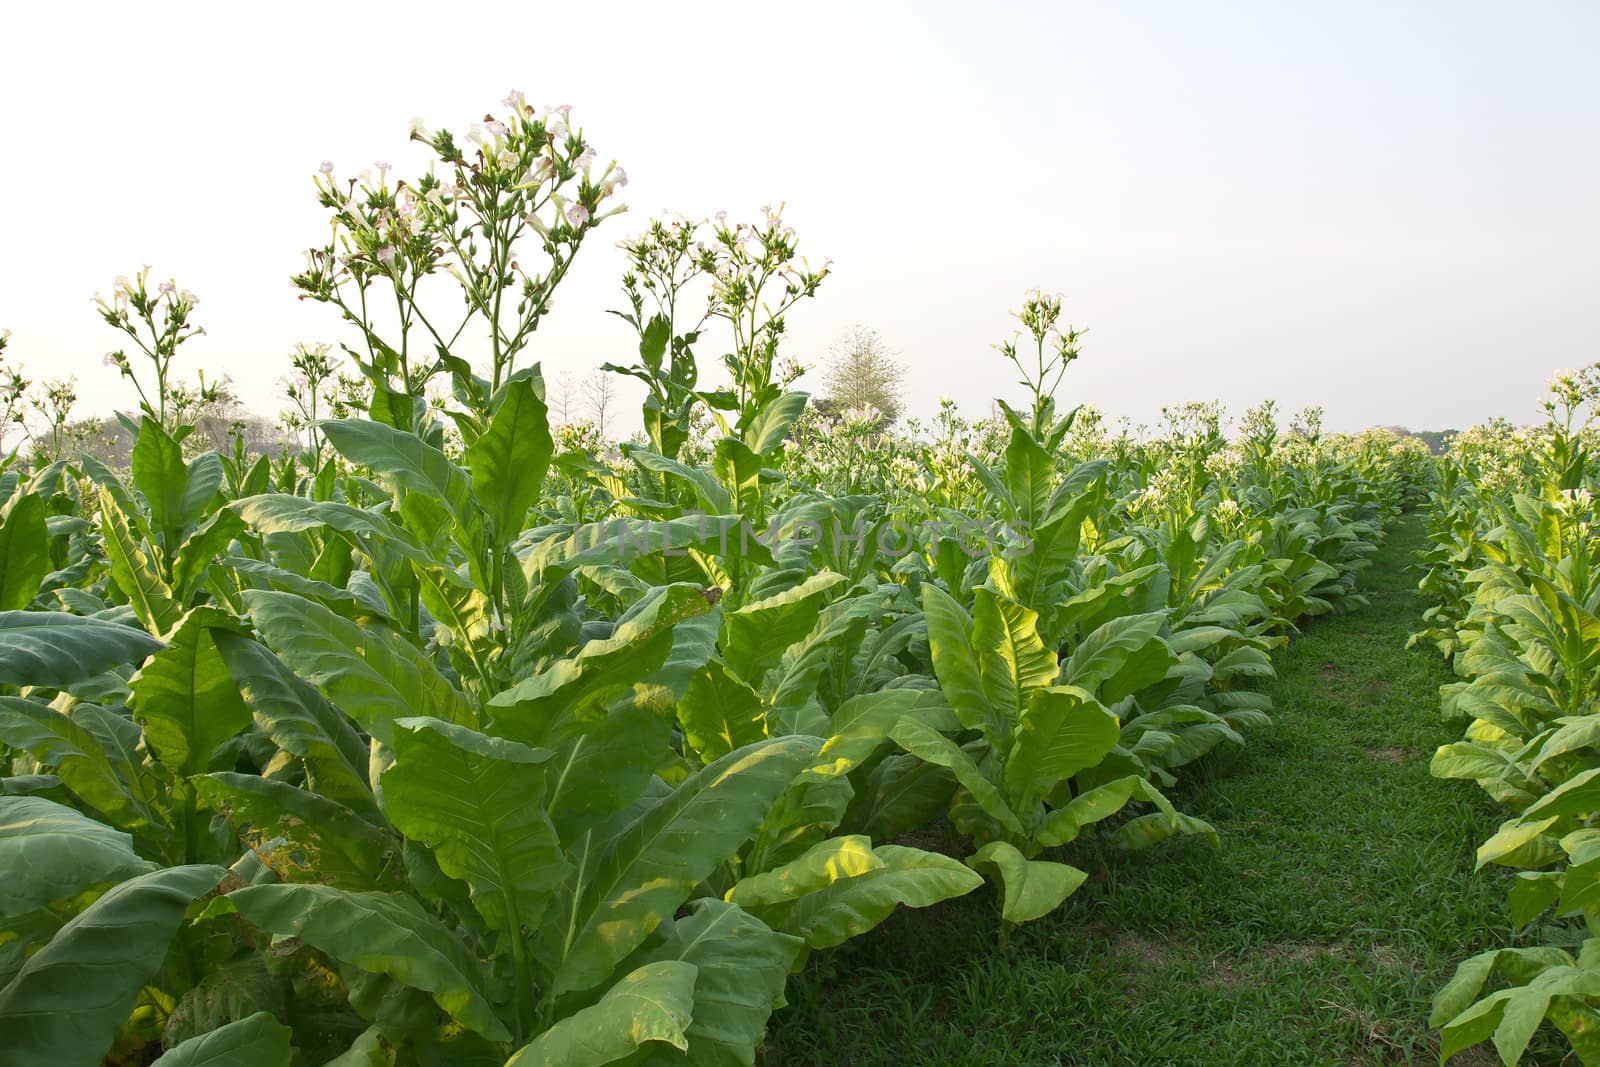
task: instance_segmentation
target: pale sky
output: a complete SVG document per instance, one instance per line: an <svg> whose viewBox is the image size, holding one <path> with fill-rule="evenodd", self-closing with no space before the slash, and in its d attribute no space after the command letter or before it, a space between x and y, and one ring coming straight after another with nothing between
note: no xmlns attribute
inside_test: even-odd
<svg viewBox="0 0 1600 1067"><path fill-rule="evenodd" d="M226 371L254 411L274 414L292 343L351 339L326 306L297 303L287 280L327 229L310 180L324 158L348 174L386 159L405 175L424 164L424 148L406 141L411 117L461 132L515 87L535 103L567 103L601 155L627 167L629 211L592 234L534 345L548 378L631 356L629 328L602 312L620 306L621 240L662 210L755 219L762 204L784 201L805 253L835 264L820 294L790 317L791 353L813 363L851 322L874 326L910 367L910 409L926 415L945 394L982 414L991 395L1019 396L991 343L1010 335L1008 312L1031 285L1065 293L1065 318L1090 331L1060 397L1149 421L1163 403L1219 398L1235 411L1271 396L1289 410L1320 402L1332 430L1395 423L1436 430L1501 415L1528 421L1552 371L1600 360L1600 3L781 4L274 3L10 4L0 16L1 326L14 330L10 355L37 377L76 375L87 413L134 406L131 390L100 363L117 338L96 316L89 298L144 262L199 294L206 337L187 347L182 373ZM622 431L637 426L636 392L624 391Z"/></svg>

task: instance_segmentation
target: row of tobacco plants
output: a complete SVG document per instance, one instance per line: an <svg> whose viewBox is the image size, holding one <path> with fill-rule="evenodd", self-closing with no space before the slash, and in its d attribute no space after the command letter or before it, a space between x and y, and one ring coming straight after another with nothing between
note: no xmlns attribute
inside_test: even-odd
<svg viewBox="0 0 1600 1067"><path fill-rule="evenodd" d="M1160 438L1111 437L1092 414L1059 413L1050 395L1079 346L1055 299L1031 293L999 358L1021 372L1031 403L975 425L946 410L926 432L891 439L863 412L821 427L780 350L786 316L825 281L773 211L754 224L657 222L630 243L621 317L637 334L637 354L612 369L644 383L643 434L617 449L552 422L528 345L560 280L625 183L558 109L535 113L518 95L463 137L416 128L437 161L422 179L399 181L386 166L348 181L327 164L316 188L333 233L294 280L303 297L332 306L348 331L343 355L300 349L293 393L305 447L273 458L198 449L174 360L197 329L193 296L144 272L120 281L100 312L127 345L108 356L141 397L130 467L12 455L0 480L0 870L0 1046L12 1063L467 1064L752 1063L791 971L904 908L992 891L998 931L1049 914L1084 882L1070 847L1092 833L1138 849L1173 835L1216 836L1163 795L1190 762L1267 721L1270 654L1304 619L1360 603L1354 580L1420 467L1389 438L1282 433L1266 405L1228 442L1214 407L1182 408Z"/></svg>
<svg viewBox="0 0 1600 1067"><path fill-rule="evenodd" d="M1443 714L1465 723L1464 740L1439 748L1431 767L1436 777L1476 781L1510 816L1478 850L1477 865L1510 868L1509 909L1523 942L1470 957L1435 998L1432 1024L1441 1028L1443 1057L1490 1039L1505 1064L1517 1064L1544 1021L1561 1031L1581 1063L1600 1064L1600 852L1600 602L1600 541L1594 494L1600 479L1600 426L1594 422L1600 389L1599 366L1556 378L1545 404L1546 424L1526 430L1495 422L1461 434L1441 462L1429 520L1431 540L1421 590L1435 601L1413 643L1433 643L1449 658L1460 680L1443 687Z"/></svg>

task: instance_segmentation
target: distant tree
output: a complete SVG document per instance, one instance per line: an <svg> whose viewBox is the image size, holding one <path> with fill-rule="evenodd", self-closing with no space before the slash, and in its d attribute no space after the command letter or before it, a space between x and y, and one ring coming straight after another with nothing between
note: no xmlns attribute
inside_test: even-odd
<svg viewBox="0 0 1600 1067"><path fill-rule="evenodd" d="M607 423L607 413L615 397L612 374L602 370L597 370L584 382L583 389L590 406L596 431L602 439L606 439Z"/></svg>
<svg viewBox="0 0 1600 1067"><path fill-rule="evenodd" d="M883 428L891 426L904 411L903 388L906 372L877 331L859 324L853 326L832 343L824 381L825 395L817 405L822 414L836 414L846 410L871 407L883 415Z"/></svg>

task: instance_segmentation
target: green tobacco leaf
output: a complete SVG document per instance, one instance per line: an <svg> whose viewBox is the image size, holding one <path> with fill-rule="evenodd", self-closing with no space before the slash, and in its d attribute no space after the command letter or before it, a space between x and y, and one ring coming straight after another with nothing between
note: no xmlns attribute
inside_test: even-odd
<svg viewBox="0 0 1600 1067"><path fill-rule="evenodd" d="M257 926L279 936L296 936L339 962L373 974L387 975L405 986L429 993L440 1008L464 1025L491 1040L504 1041L512 1037L485 997L483 969L451 931L408 896L379 893L352 893L329 886L301 884L270 884L239 888L217 902L207 912L234 910Z"/></svg>
<svg viewBox="0 0 1600 1067"><path fill-rule="evenodd" d="M1052 912L1086 880L1087 873L1062 863L1027 859L1011 844L997 840L986 845L968 858L967 863L978 871L986 871L998 880L1003 890L1002 917L1008 922L1019 923L1031 921Z"/></svg>
<svg viewBox="0 0 1600 1067"><path fill-rule="evenodd" d="M482 512L474 501L472 478L466 471L452 463L446 455L414 434L374 421L359 419L323 421L318 425L329 443L349 461L387 476L403 489L435 496L449 508L464 534L470 536L481 528Z"/></svg>
<svg viewBox="0 0 1600 1067"><path fill-rule="evenodd" d="M644 792L670 743L670 729L665 721L643 708L626 706L613 710L603 720L583 723L579 732L565 740L550 764L546 775L549 787L545 805L564 845L570 848L590 829L628 806Z"/></svg>
<svg viewBox="0 0 1600 1067"><path fill-rule="evenodd" d="M298 595L269 590L249 590L242 594L247 609L268 646L302 678L323 691L340 708L380 741L389 742L392 720L403 717L433 717L461 725L474 725L477 717L473 707L425 655L403 639L372 623L364 627Z"/></svg>
<svg viewBox="0 0 1600 1067"><path fill-rule="evenodd" d="M291 1029L281 1024L268 1012L260 1012L184 1041L171 1049L156 1060L153 1067L289 1067L292 1060Z"/></svg>
<svg viewBox="0 0 1600 1067"><path fill-rule="evenodd" d="M486 432L466 450L464 458L471 473L473 496L489 515L500 544L511 542L523 528L529 508L538 500L553 449L545 402L533 376L515 376L505 387L503 399L491 418Z"/></svg>
<svg viewBox="0 0 1600 1067"><path fill-rule="evenodd" d="M811 737L786 737L762 741L735 751L689 776L675 790L648 806L601 849L576 868L558 892L556 905L538 936L554 974L550 995L593 988L692 893L695 887L741 846L756 830L803 765L815 755L822 742Z"/></svg>
<svg viewBox="0 0 1600 1067"><path fill-rule="evenodd" d="M774 1005L781 1002L787 976L804 944L798 938L774 931L736 905L704 897L691 904L689 914L673 922L662 944L645 956L651 962L677 960L696 966L692 1020L687 1030L689 1063L746 1067L753 1064ZM646 1057L646 1064L683 1063L681 1055L660 1049L660 1054Z"/></svg>
<svg viewBox="0 0 1600 1067"><path fill-rule="evenodd" d="M60 928L48 944L25 962L19 972L0 993L0 1046L14 1062L91 1067L100 1064L147 982L158 972L190 903L215 887L226 871L216 866L196 865L157 870L122 882Z"/></svg>
<svg viewBox="0 0 1600 1067"><path fill-rule="evenodd" d="M214 630L211 636L257 727L281 749L303 759L309 784L315 791L361 813L376 813L377 809L367 781L368 744L349 724L346 718L314 688L297 677L272 652L254 640L227 630Z"/></svg>
<svg viewBox="0 0 1600 1067"><path fill-rule="evenodd" d="M546 783L545 768L552 753L431 719L403 719L396 721L392 740L396 761L382 776L384 805L392 821L407 837L430 845L442 871L470 885L474 903L490 927L514 937L537 923L547 903L546 894L559 883L566 869L557 834L543 806Z"/></svg>
<svg viewBox="0 0 1600 1067"><path fill-rule="evenodd" d="M1157 640L1157 635L1165 621L1165 612L1153 612L1148 614L1122 616L1104 623L1081 641L1073 650L1064 668L1063 679L1066 683L1092 692L1118 674L1128 662Z"/></svg>
<svg viewBox="0 0 1600 1067"><path fill-rule="evenodd" d="M761 699L754 690L730 674L720 660L713 660L692 676L677 706L677 716L684 729L686 742L704 763L715 760L740 747L760 740L767 735L766 713Z"/></svg>
<svg viewBox="0 0 1600 1067"><path fill-rule="evenodd" d="M214 642L214 627L231 630L237 625L229 614L205 606L190 613L170 636L168 646L152 656L129 682L129 708L142 727L153 756L181 777L203 771L216 747L250 725L250 713Z"/></svg>
<svg viewBox="0 0 1600 1067"><path fill-rule="evenodd" d="M1037 614L984 586L974 591L972 644L985 697L990 705L1001 712L1005 732L991 739L997 746L1006 747L1028 704L1029 690L1052 684L1060 668L1055 653L1045 647L1036 630Z"/></svg>
<svg viewBox="0 0 1600 1067"><path fill-rule="evenodd" d="M772 451L783 444L793 426L804 410L809 394L799 391L790 391L783 394L771 403L762 408L743 433L744 444L756 455L760 456Z"/></svg>
<svg viewBox="0 0 1600 1067"><path fill-rule="evenodd" d="M132 482L144 497L154 527L163 532L168 548L175 548L175 535L184 524L184 497L188 482L188 470L183 458L182 445L155 420L143 416L131 454L130 462Z"/></svg>
<svg viewBox="0 0 1600 1067"><path fill-rule="evenodd" d="M1005 453L1004 479L1005 487L1020 519L1030 525L1037 524L1046 518L1045 512L1057 481L1054 457L1018 425L1013 429Z"/></svg>
<svg viewBox="0 0 1600 1067"><path fill-rule="evenodd" d="M898 906L923 907L970 892L982 884L983 878L957 859L908 847L887 844L873 848L869 837L849 836L822 841L798 859L778 869L742 880L729 892L729 898L778 930L801 937L813 949L834 947L877 926Z"/></svg>
<svg viewBox="0 0 1600 1067"><path fill-rule="evenodd" d="M244 524L233 511L216 511L187 537L177 551L173 569L174 595L178 603L192 603L196 593L203 588L210 567L217 558L225 554L229 544L244 530Z"/></svg>
<svg viewBox="0 0 1600 1067"><path fill-rule="evenodd" d="M957 718L965 728L982 730L987 736L997 739L1004 736L1004 729L990 705L980 677L977 657L972 644L972 619L950 595L932 584L924 584L922 603L927 622L928 637L935 674Z"/></svg>
<svg viewBox="0 0 1600 1067"><path fill-rule="evenodd" d="M381 889L393 883L392 872L398 862L399 841L342 805L291 784L254 775L231 772L219 772L190 779L205 807L226 814L236 828L251 827L255 840L272 839L277 845L257 848L283 880L291 882L319 882L353 890Z"/></svg>
<svg viewBox="0 0 1600 1067"><path fill-rule="evenodd" d="M1046 847L1054 847L1073 841L1085 826L1101 821L1122 810L1130 800L1136 798L1156 803L1165 811L1172 811L1170 804L1146 779L1136 775L1128 775L1084 791L1048 816L1035 835L1035 841Z"/></svg>
<svg viewBox="0 0 1600 1067"><path fill-rule="evenodd" d="M591 718L592 709L629 689L636 689L643 678L663 665L674 646L676 626L707 611L710 607L698 586L686 582L653 588L617 620L609 637L587 642L575 657L565 658L492 698L489 703L494 712L494 732L531 744L553 747L576 720Z"/></svg>
<svg viewBox="0 0 1600 1067"><path fill-rule="evenodd" d="M12 502L0 524L0 610L8 611L26 608L34 599L45 576L53 569L50 560L44 500L35 493L27 493Z"/></svg>
<svg viewBox="0 0 1600 1067"><path fill-rule="evenodd" d="M688 1049L688 1028L693 1011L697 968L691 963L669 960L644 965L617 981L596 1004L581 1010L552 1026L508 1060L505 1067L602 1067L629 1058L642 1047L659 1041L681 1051Z"/></svg>
<svg viewBox="0 0 1600 1067"><path fill-rule="evenodd" d="M97 735L73 719L37 702L14 697L0 697L0 742L33 756L40 764L53 768L64 785L83 801L126 829L147 826L152 818L150 799L139 786L137 769L114 766L108 747ZM138 728L121 720L136 735ZM86 705L79 705L78 712L90 708Z"/></svg>
<svg viewBox="0 0 1600 1067"><path fill-rule="evenodd" d="M952 771L962 786L985 813L1006 829L1015 834L1026 833L1022 823L1011 808L1001 790L963 749L932 727L915 719L903 718L890 729L889 737L908 753L926 762Z"/></svg>
<svg viewBox="0 0 1600 1067"><path fill-rule="evenodd" d="M119 881L150 870L154 865L133 852L132 837L93 820L70 807L37 796L0 796L0 869L6 872L0 887L0 930L9 922L52 903L69 899L94 886Z"/></svg>
<svg viewBox="0 0 1600 1067"><path fill-rule="evenodd" d="M721 646L723 659L735 675L752 685L759 685L766 670L777 665L785 650L811 633L830 590L847 581L844 575L821 571L793 588L724 614L724 636Z"/></svg>
<svg viewBox="0 0 1600 1067"><path fill-rule="evenodd" d="M1084 690L1068 686L1033 690L1025 706L1014 744L1006 760L1004 776L1007 792L1013 804L1020 808L1045 795L1058 782L1101 762L1118 742L1120 730L1117 718Z"/></svg>
<svg viewBox="0 0 1600 1067"><path fill-rule="evenodd" d="M380 515L338 502L310 500L288 494L268 493L233 501L230 506L251 528L262 534L293 533L325 528L355 537L369 537L383 542L403 557L422 563L431 563L431 556L410 531Z"/></svg>
<svg viewBox="0 0 1600 1067"><path fill-rule="evenodd" d="M0 684L62 688L89 680L118 664L137 663L164 646L145 632L117 623L59 612L25 611L0 611Z"/></svg>
<svg viewBox="0 0 1600 1067"><path fill-rule="evenodd" d="M130 529L125 515L108 490L101 488L102 542L111 566L112 579L129 599L135 613L143 625L153 633L164 634L180 619L181 610L171 589L160 576Z"/></svg>

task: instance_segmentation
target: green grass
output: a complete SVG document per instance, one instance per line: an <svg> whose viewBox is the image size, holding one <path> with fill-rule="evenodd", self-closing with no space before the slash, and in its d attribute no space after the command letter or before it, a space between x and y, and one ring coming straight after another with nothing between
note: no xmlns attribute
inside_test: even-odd
<svg viewBox="0 0 1600 1067"><path fill-rule="evenodd" d="M1210 820L1221 833L1221 849L1186 841L1131 855L1092 845L1070 849L1063 857L1092 872L1090 881L1059 913L1021 928L1002 946L995 902L987 891L930 910L901 910L878 930L814 961L789 983L789 1007L775 1015L764 1064L1318 1065L1438 1062L1436 1037L1425 1025L1430 997L1464 956L1510 940L1502 872L1472 873L1474 849L1501 817L1473 785L1430 778L1427 764L1436 746L1458 738L1460 726L1439 721L1437 690L1451 675L1432 650L1403 650L1422 609L1408 565L1423 540L1415 518L1399 525L1362 579L1372 606L1342 617L1319 620L1275 656L1274 725L1253 732L1246 748L1215 754L1189 769L1174 798L1182 809ZM1536 1062L1557 1062L1560 1045L1541 1036ZM1455 1063L1496 1063L1478 1049Z"/></svg>

